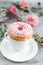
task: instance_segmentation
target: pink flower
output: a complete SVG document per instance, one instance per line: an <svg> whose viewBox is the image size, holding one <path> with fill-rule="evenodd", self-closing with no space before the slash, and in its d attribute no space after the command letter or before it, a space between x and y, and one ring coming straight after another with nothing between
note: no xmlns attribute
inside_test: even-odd
<svg viewBox="0 0 43 65"><path fill-rule="evenodd" d="M28 2L24 1L20 3L21 8L23 8L23 9L27 7L29 7L29 6Z"/></svg>
<svg viewBox="0 0 43 65"><path fill-rule="evenodd" d="M32 26L37 26L39 23L39 19L37 15L33 14L29 16L28 15L26 19L27 23L28 23Z"/></svg>
<svg viewBox="0 0 43 65"><path fill-rule="evenodd" d="M17 14L18 10L15 6L11 6L7 9L14 14Z"/></svg>

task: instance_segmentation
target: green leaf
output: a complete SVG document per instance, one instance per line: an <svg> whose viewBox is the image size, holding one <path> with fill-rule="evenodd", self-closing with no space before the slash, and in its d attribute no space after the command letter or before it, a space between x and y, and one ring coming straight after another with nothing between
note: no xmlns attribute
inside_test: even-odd
<svg viewBox="0 0 43 65"><path fill-rule="evenodd" d="M38 12L37 8L35 7L31 7L31 11L34 12Z"/></svg>
<svg viewBox="0 0 43 65"><path fill-rule="evenodd" d="M20 5L16 3L11 3L14 5L19 9L21 10Z"/></svg>
<svg viewBox="0 0 43 65"><path fill-rule="evenodd" d="M1 26L0 24L0 39L1 41L3 37L7 29L7 28L6 24L2 24Z"/></svg>
<svg viewBox="0 0 43 65"><path fill-rule="evenodd" d="M43 11L41 12L39 12L39 16L43 16Z"/></svg>
<svg viewBox="0 0 43 65"><path fill-rule="evenodd" d="M24 10L24 12L29 13L29 11L28 10Z"/></svg>
<svg viewBox="0 0 43 65"><path fill-rule="evenodd" d="M2 37L2 33L0 33L0 37Z"/></svg>

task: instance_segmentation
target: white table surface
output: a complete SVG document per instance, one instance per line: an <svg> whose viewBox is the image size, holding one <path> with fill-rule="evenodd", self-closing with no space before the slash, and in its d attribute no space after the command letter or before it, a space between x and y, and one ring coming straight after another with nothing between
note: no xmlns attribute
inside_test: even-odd
<svg viewBox="0 0 43 65"><path fill-rule="evenodd" d="M39 48L39 50L36 56L31 60L26 62L20 63L13 62L9 60L6 59L1 53L0 51L0 65L43 65L43 48ZM38 26L36 28L35 26L33 30L35 31L33 32L38 32L38 35L39 33L42 37L43 33L43 17L40 17L39 20L40 22ZM10 21L9 20L9 22L10 22Z"/></svg>

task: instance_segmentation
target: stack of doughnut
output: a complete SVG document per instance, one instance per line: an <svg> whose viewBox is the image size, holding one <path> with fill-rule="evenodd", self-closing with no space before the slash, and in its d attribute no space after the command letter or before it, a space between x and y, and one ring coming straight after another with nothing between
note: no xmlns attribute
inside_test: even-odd
<svg viewBox="0 0 43 65"><path fill-rule="evenodd" d="M33 33L33 29L32 29L31 25L28 24L24 22L15 22L11 24L10 25L7 31L10 38L14 40L20 41L24 41L29 39L32 38Z"/></svg>

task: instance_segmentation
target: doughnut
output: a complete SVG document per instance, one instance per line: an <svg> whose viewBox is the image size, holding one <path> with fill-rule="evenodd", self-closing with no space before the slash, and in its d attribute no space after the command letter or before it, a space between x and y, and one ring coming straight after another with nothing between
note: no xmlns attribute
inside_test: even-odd
<svg viewBox="0 0 43 65"><path fill-rule="evenodd" d="M33 33L33 29L32 29L31 25L28 24L23 22L15 22L11 24L10 25L8 28L7 32L10 38L14 40L21 41L27 40L31 38L32 38Z"/></svg>

